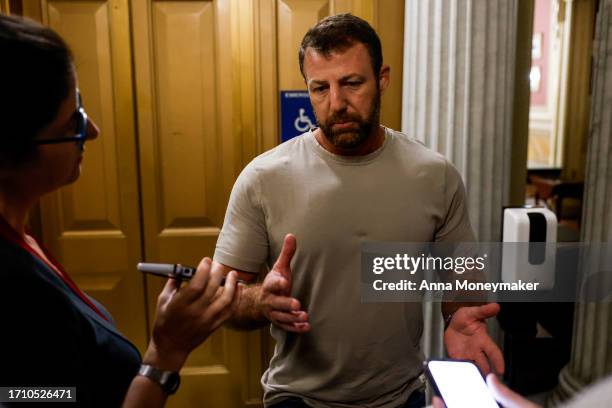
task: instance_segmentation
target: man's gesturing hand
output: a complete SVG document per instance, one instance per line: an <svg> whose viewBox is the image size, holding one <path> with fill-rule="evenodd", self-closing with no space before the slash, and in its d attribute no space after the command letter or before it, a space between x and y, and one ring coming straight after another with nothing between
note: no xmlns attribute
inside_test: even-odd
<svg viewBox="0 0 612 408"><path fill-rule="evenodd" d="M486 319L494 316L498 314L500 308L498 304L493 303L474 307L461 307L454 313L449 326L445 331L444 336L444 340L448 354L451 358L456 359L472 360L477 364L483 374L488 374L491 370L489 362L492 364L496 373L501 374L504 372L504 360L501 351L489 336L487 332Z"/></svg>
<svg viewBox="0 0 612 408"><path fill-rule="evenodd" d="M296 250L296 240L293 235L287 234L284 239L283 245L280 255L273 267L266 276L262 285L260 304L262 308L263 315L272 323L289 332L302 333L310 330L310 325L308 322L308 314L304 311L300 310L301 306L297 299L290 297L292 285L292 273L290 265L291 260Z"/></svg>

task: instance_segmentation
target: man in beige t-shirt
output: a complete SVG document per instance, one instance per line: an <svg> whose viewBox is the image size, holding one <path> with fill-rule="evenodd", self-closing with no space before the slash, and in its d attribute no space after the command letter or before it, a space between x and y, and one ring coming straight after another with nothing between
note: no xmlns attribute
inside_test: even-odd
<svg viewBox="0 0 612 408"><path fill-rule="evenodd" d="M389 67L382 64L381 41L367 22L351 15L337 15L321 21L305 35L300 52L300 63L319 127L258 156L243 170L234 186L214 257L216 268L239 270L244 279L252 279L266 264L270 270L262 284L244 288L232 321L235 327L249 329L272 323L271 332L277 343L269 368L262 377L265 407L411 407L423 404L421 375L423 356L419 346L423 325L421 303L360 303L360 244L369 241L438 242L475 241L465 206L465 192L459 173L448 161L413 138L379 125L380 98L389 81ZM501 353L487 334L484 320L497 313L498 305L459 308L449 303L444 308L450 324L444 335L450 357L475 360L485 372L490 370L489 360L498 372L504 371Z"/></svg>

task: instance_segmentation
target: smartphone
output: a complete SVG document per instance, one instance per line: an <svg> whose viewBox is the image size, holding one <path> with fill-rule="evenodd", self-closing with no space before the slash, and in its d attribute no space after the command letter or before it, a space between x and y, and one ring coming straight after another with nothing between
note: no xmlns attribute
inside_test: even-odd
<svg viewBox="0 0 612 408"><path fill-rule="evenodd" d="M196 274L196 268L182 265L180 264L147 263L146 263L138 263L137 268L140 272L176 279L182 281L191 279ZM223 276L220 286L224 286L226 280ZM237 283L246 283L242 280L238 279Z"/></svg>
<svg viewBox="0 0 612 408"><path fill-rule="evenodd" d="M477 366L472 361L452 360L429 360L426 365L426 375L434 389L434 393L442 398L447 408L499 408L499 406L491 394L489 393L488 388Z"/></svg>

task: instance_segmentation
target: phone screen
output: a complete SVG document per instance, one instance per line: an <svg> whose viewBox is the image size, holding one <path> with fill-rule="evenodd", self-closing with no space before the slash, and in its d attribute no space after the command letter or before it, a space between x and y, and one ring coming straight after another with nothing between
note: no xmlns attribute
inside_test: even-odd
<svg viewBox="0 0 612 408"><path fill-rule="evenodd" d="M444 401L447 408L499 408L499 406L489 392L487 386L478 369L473 363L465 361L451 361L433 360L428 362L427 368L430 378L434 383Z"/></svg>

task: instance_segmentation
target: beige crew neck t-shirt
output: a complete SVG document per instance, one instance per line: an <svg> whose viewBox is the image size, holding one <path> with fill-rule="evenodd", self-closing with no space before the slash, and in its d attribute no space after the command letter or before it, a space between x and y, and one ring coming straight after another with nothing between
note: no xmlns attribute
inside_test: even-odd
<svg viewBox="0 0 612 408"><path fill-rule="evenodd" d="M299 397L313 407L398 407L418 386L424 357L419 348L423 325L421 303L360 303L361 243L372 241L425 242L443 241L452 242L474 241L465 203L465 190L457 170L441 155L432 151L413 138L387 128L385 142L379 149L365 156L349 157L332 154L319 145L312 132L305 133L255 158L242 172L234 185L214 257L216 261L236 269L257 272L265 265L271 267L279 255L284 236L293 232L297 241L297 250L292 262L292 296L298 299L309 315L311 331L304 334L289 333L271 325L271 333L277 342L274 355L262 379L265 406L289 397Z"/></svg>

